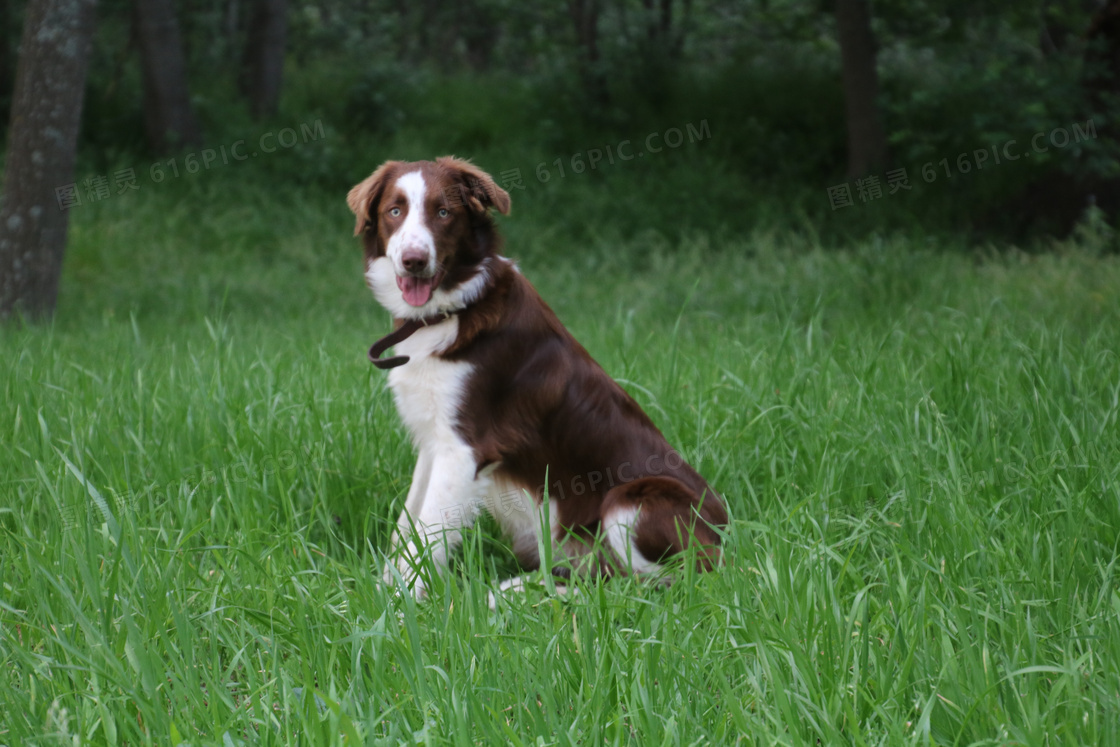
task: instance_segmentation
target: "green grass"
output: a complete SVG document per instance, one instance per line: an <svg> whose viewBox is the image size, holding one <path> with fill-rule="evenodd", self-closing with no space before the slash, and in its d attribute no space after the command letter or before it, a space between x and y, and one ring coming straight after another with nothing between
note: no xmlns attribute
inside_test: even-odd
<svg viewBox="0 0 1120 747"><path fill-rule="evenodd" d="M484 743L545 744L1120 744L1120 427L1120 262L1065 245L1041 257L1005 251L987 257L909 237L873 239L833 253L794 231L738 236L607 233L605 220L575 247L527 194L505 223L511 254L585 345L636 397L672 441L726 496L733 514L726 568L661 589L615 580L561 601L533 589L493 615L485 596L513 565L488 525L470 534L454 574L421 606L380 585L379 553L407 489L412 457L383 380L363 356L388 323L363 286L342 193L262 189L235 181L229 179L154 189L77 211L58 319L51 328L0 331L0 611L0 744Z"/></svg>

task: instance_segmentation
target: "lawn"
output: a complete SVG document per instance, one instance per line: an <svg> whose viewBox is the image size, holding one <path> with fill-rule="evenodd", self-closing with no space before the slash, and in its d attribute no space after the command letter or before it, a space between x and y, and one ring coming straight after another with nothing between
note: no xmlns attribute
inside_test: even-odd
<svg viewBox="0 0 1120 747"><path fill-rule="evenodd" d="M453 572L423 605L380 584L380 554L408 486L413 459L381 374L365 361L365 349L389 324L361 282L359 253L341 194L310 185L287 193L229 180L151 190L75 210L58 318L52 327L0 331L0 611L0 745L43 744L705 744L1120 744L1120 305L1120 261L1070 242L1038 255L914 235L869 236L840 249L822 247L809 231L611 233L605 220L576 245L533 204L504 220L507 250L596 359L638 399L673 444L726 496L732 514L725 568L660 589L625 580L587 584L575 598L555 599L542 584L491 613L486 594L516 567L488 522L471 532Z"/></svg>

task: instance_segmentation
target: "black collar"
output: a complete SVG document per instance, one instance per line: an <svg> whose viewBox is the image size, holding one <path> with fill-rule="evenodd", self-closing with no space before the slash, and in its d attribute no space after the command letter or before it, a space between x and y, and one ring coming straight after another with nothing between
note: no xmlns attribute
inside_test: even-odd
<svg viewBox="0 0 1120 747"><path fill-rule="evenodd" d="M384 360L379 357L389 348L405 340L421 328L434 325L450 318L459 311L445 312L447 311L417 319L408 319L394 331L375 342L371 347L368 353L368 357L372 364L382 370L390 369L403 365L409 361L409 356L399 355Z"/></svg>

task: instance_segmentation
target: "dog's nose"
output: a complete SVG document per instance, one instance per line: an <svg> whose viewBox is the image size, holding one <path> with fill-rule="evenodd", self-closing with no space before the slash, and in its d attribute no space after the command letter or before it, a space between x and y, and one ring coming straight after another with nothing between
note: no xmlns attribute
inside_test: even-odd
<svg viewBox="0 0 1120 747"><path fill-rule="evenodd" d="M425 252L418 250L409 250L402 253L402 264L405 270L410 273L418 273L424 271L427 267L428 261L428 257Z"/></svg>

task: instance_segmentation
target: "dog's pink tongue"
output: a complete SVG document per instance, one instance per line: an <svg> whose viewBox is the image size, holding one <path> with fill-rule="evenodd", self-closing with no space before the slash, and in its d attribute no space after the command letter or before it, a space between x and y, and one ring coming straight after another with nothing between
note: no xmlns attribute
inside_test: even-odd
<svg viewBox="0 0 1120 747"><path fill-rule="evenodd" d="M434 278L403 277L397 276L397 282L398 286L402 292L404 300L409 304L415 307L420 307L427 303L432 294Z"/></svg>

